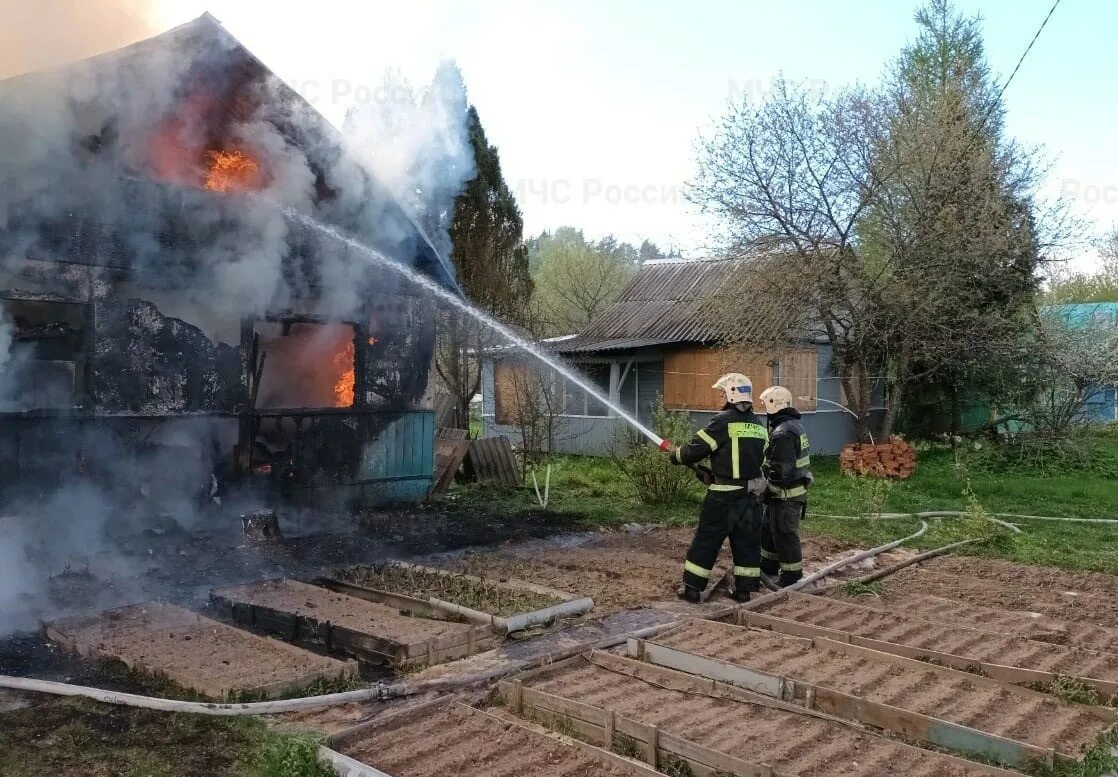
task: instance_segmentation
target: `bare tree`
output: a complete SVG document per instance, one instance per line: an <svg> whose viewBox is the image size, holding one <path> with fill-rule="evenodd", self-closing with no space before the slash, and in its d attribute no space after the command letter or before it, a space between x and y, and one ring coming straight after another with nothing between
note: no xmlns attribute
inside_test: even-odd
<svg viewBox="0 0 1118 777"><path fill-rule="evenodd" d="M890 435L910 391L934 383L999 385L987 376L1011 366L1032 326L1038 267L1047 247L1061 238L1059 214L1041 213L1032 198L1039 175L1032 156L1002 137L1000 91L988 78L977 21L957 15L946 0L933 0L916 14L921 34L895 63L891 79L878 91L856 90L827 98L783 82L758 106L747 101L731 109L714 135L699 144L699 174L689 191L692 199L722 219L731 248L753 262L721 300L724 340L759 352L778 353L791 340L823 335L834 347L835 364L850 406L865 431L873 382L883 375L888 384L882 434Z"/></svg>
<svg viewBox="0 0 1118 777"><path fill-rule="evenodd" d="M855 229L880 186L872 157L881 119L870 96L855 91L826 100L786 82L778 82L771 97L758 107L747 102L731 110L713 136L699 141L699 174L689 188L688 197L725 224L732 250L748 264L737 280L725 286L715 304L721 315L713 315L724 341L735 348L767 354L778 353L792 339L825 336L834 348L836 366L852 410L858 415L860 432L865 434L870 404L870 380L881 361L875 344L877 277L861 259Z"/></svg>

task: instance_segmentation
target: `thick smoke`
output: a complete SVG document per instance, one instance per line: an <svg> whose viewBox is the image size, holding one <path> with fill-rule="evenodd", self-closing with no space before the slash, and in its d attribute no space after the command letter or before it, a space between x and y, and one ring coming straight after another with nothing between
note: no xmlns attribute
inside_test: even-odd
<svg viewBox="0 0 1118 777"><path fill-rule="evenodd" d="M424 227L440 253L449 256L451 247L447 232L453 217L454 200L475 172L474 159L465 119L468 107L465 87L460 70L454 63L446 62L438 68L430 86L420 95L399 70L386 73L376 99L351 110L346 118L344 129L351 148L412 212Z"/></svg>
<svg viewBox="0 0 1118 777"><path fill-rule="evenodd" d="M100 316L119 315L124 325L151 332L152 341L192 329L220 359L239 346L241 320L283 310L343 319L357 311L372 278L385 292L399 289L400 279L301 227L284 213L289 210L321 220L405 262L424 253L412 220L421 222L436 248L446 253L454 198L473 171L466 126L466 97L457 67L443 66L426 92L351 113L345 139L276 78L264 74L247 85L238 79L255 66L224 33L184 39L153 47L146 43L69 67L0 82L0 291L17 290L22 300L84 294ZM237 424L214 422L136 425L144 453L121 449L119 437L94 430L73 441L71 461L40 461L43 478L0 509L0 635L50 613L50 594L73 575L116 581L89 605L157 597L169 592L152 586L158 575L144 559L143 542L185 531L225 537L237 526L213 504L209 475L211 446L232 446ZM30 32L0 56L0 73L19 73L73 59L144 34L144 23L111 24L138 3L28 3L4 0L0 22L5 31L43 25L38 39ZM252 195L221 195L202 189L205 171L197 166L213 148L245 151L260 164L262 181ZM0 315L0 400L33 393L35 376L23 369L13 342L14 322ZM173 403L188 389L173 380L147 386L148 393ZM89 477L59 484L49 475L75 465ZM127 277L118 278L106 266L127 266ZM97 359L116 345L97 342ZM312 255L313 269L291 258ZM47 424L42 434L70 434ZM128 348L150 347L134 337ZM121 583L140 575L144 585ZM111 43L101 30L120 35Z"/></svg>

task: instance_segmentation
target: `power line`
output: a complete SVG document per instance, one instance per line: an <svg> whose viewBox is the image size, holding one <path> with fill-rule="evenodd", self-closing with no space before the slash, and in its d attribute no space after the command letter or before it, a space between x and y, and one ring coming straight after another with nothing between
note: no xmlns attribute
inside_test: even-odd
<svg viewBox="0 0 1118 777"><path fill-rule="evenodd" d="M1062 0L1055 0L1049 11L1019 59L1010 75L999 91L997 100L1000 100L1005 91L1019 70L1021 66L1045 28L1047 24Z"/></svg>

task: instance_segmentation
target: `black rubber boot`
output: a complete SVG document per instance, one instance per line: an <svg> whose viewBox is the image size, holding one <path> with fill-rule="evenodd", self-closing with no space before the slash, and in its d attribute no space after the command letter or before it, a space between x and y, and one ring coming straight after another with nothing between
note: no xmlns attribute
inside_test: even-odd
<svg viewBox="0 0 1118 777"><path fill-rule="evenodd" d="M744 603L750 601L751 596L751 592L747 590L735 588L730 594L730 596L735 602Z"/></svg>
<svg viewBox="0 0 1118 777"><path fill-rule="evenodd" d="M693 603L697 604L701 602L701 592L697 589L690 586L684 586L678 593L679 598L690 603Z"/></svg>

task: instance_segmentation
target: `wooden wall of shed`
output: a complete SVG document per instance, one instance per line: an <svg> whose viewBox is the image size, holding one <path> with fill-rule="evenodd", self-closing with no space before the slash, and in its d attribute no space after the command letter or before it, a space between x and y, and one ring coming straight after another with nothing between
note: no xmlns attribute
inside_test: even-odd
<svg viewBox="0 0 1118 777"><path fill-rule="evenodd" d="M782 354L779 359L777 381L781 385L789 389L792 394L795 408L801 411L816 411L818 356L816 349L798 349ZM809 397L804 401L799 397Z"/></svg>
<svg viewBox="0 0 1118 777"><path fill-rule="evenodd" d="M773 384L773 367L769 358L753 354L745 354L728 350L697 346L672 352L666 355L664 363L664 403L666 408L681 410L720 410L725 401L711 387L720 376L728 372L740 372L751 378L755 396Z"/></svg>

